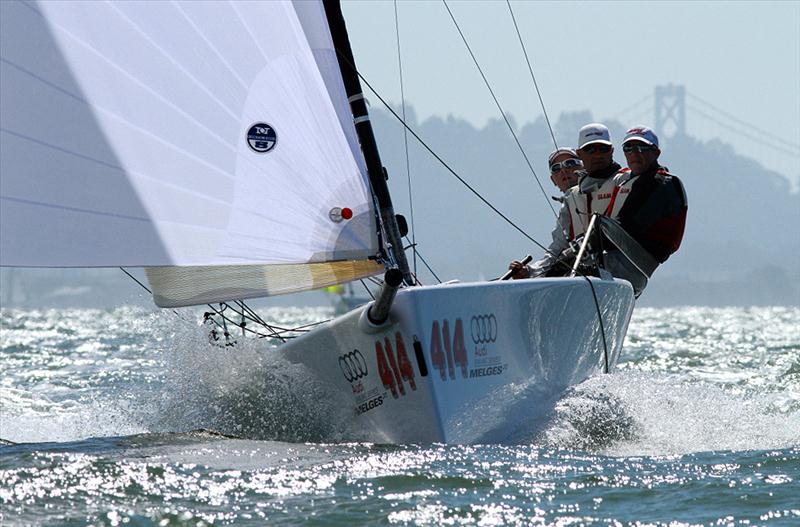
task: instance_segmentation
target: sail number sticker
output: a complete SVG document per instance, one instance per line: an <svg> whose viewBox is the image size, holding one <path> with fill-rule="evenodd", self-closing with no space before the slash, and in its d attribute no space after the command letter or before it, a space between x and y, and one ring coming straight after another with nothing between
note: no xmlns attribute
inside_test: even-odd
<svg viewBox="0 0 800 527"><path fill-rule="evenodd" d="M379 376L385 389L391 392L394 399L406 395L405 383L412 391L417 389L413 365L409 359L403 337L399 331L395 335L395 346L393 347L390 337L375 341L376 358Z"/></svg>
<svg viewBox="0 0 800 527"><path fill-rule="evenodd" d="M434 321L432 325L430 350L431 362L434 368L438 370L441 378L444 381L448 379L455 380L456 365L460 369L462 378L468 378L468 357L464 342L464 333L462 320L458 318L454 324L451 341L449 321L445 319L440 326L439 321Z"/></svg>

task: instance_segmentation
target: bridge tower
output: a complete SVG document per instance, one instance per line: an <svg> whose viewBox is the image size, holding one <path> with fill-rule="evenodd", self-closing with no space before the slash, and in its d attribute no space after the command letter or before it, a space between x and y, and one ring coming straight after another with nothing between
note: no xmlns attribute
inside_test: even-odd
<svg viewBox="0 0 800 527"><path fill-rule="evenodd" d="M670 138L680 135L681 136L686 135L686 124L685 99L686 91L684 85L673 85L672 83L662 86L656 86L654 95L655 125L655 130L659 137Z"/></svg>

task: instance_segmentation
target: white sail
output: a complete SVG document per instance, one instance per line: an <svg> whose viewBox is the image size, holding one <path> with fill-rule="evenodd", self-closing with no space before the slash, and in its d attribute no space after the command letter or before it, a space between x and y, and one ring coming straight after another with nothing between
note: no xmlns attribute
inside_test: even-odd
<svg viewBox="0 0 800 527"><path fill-rule="evenodd" d="M364 167L321 4L297 3L303 22L291 2L2 2L1 7L0 210L0 264L11 266L231 266L292 265L345 260L364 260L378 253L375 216ZM381 269L371 263L369 275Z"/></svg>

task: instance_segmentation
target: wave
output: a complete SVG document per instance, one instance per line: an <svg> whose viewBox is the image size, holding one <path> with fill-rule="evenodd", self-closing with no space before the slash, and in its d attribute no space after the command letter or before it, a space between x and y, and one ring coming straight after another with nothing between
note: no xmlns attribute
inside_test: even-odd
<svg viewBox="0 0 800 527"><path fill-rule="evenodd" d="M740 451L790 448L800 446L800 410L779 411L775 401L781 397L780 393L741 391L694 380L685 376L624 371L612 374L594 377L568 391L556 404L541 432L530 439L534 442L549 447L597 451L616 456L653 455L677 455L701 451L724 450Z"/></svg>

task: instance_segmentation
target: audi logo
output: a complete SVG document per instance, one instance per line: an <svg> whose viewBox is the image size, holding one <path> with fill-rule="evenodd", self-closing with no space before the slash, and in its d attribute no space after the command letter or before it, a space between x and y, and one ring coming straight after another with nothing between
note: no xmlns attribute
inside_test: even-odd
<svg viewBox="0 0 800 527"><path fill-rule="evenodd" d="M495 342L497 338L497 322L494 314L490 314L486 315L471 316L471 337L474 344L483 344Z"/></svg>
<svg viewBox="0 0 800 527"><path fill-rule="evenodd" d="M340 356L338 359L339 366L346 380L352 383L367 376L368 372L366 362L360 351L358 349Z"/></svg>

